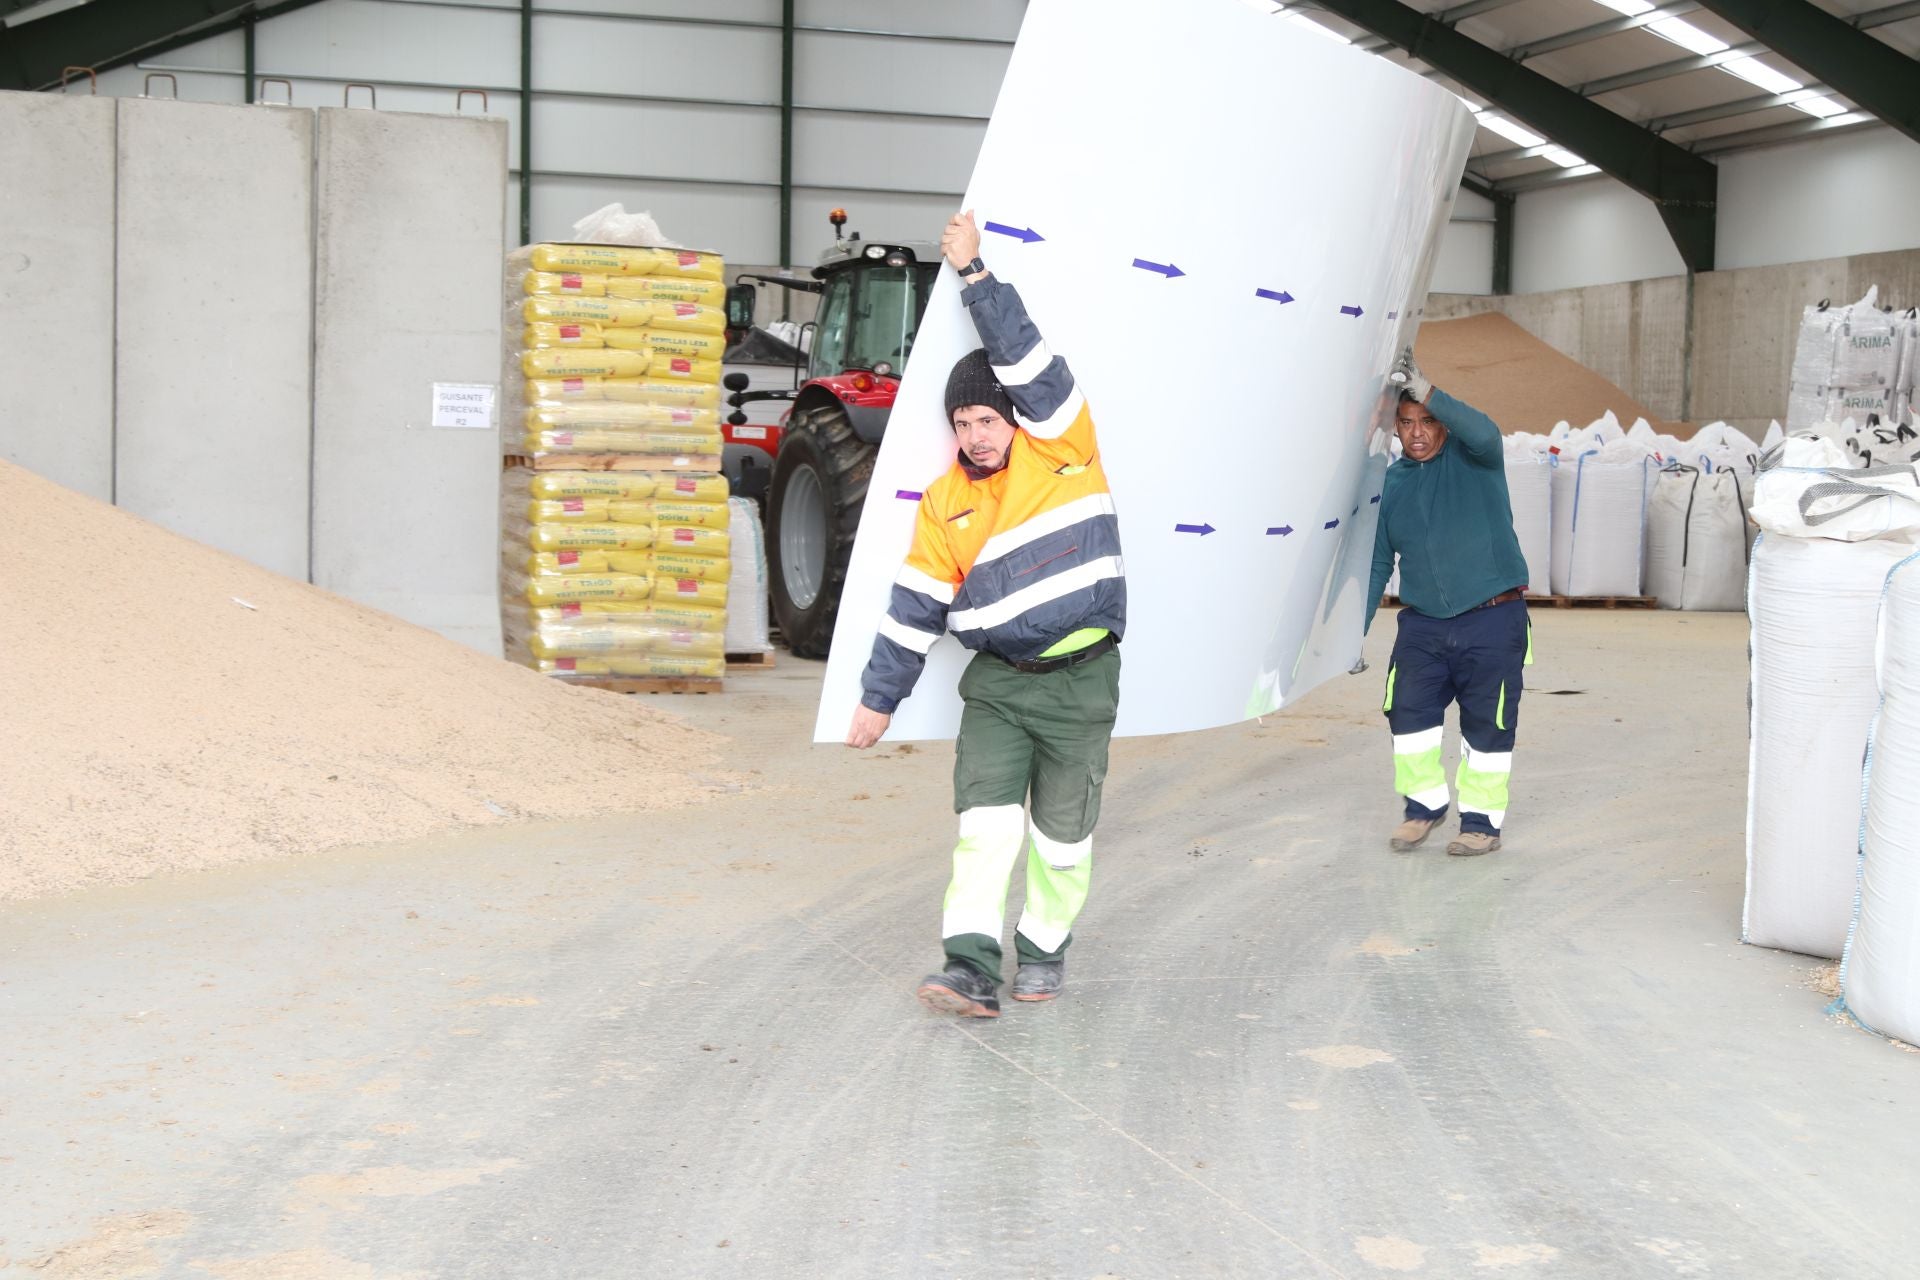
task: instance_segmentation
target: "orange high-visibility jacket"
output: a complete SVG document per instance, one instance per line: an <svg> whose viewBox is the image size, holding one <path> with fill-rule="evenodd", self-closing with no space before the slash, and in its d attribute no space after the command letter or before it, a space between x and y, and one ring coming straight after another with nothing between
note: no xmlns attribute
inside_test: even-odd
<svg viewBox="0 0 1920 1280"><path fill-rule="evenodd" d="M889 714L912 692L931 646L948 629L967 647L1017 661L1033 660L1074 631L1103 627L1119 638L1125 626L1126 591L1116 510L1099 457L1092 417L1065 361L1048 350L1014 287L987 275L961 293L996 375L1016 407L1016 430L1004 469L978 479L961 459L928 488L920 500L913 546L896 582L862 681L864 706Z"/></svg>

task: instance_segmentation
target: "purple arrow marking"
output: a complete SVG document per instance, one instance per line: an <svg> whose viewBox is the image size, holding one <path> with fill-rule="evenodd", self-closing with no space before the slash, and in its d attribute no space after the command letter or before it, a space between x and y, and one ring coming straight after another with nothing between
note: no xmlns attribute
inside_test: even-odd
<svg viewBox="0 0 1920 1280"><path fill-rule="evenodd" d="M1266 531L1267 535L1272 536L1288 536L1295 530L1289 525L1285 525L1278 527L1269 527Z"/></svg>
<svg viewBox="0 0 1920 1280"><path fill-rule="evenodd" d="M1389 311L1387 318L1390 320L1394 320L1398 318L1398 311Z"/></svg>
<svg viewBox="0 0 1920 1280"><path fill-rule="evenodd" d="M987 220L982 226L985 231L1017 239L1025 243L1042 242L1045 238L1031 228L1016 228Z"/></svg>
<svg viewBox="0 0 1920 1280"><path fill-rule="evenodd" d="M1136 257L1131 264L1135 268L1162 274L1165 278L1183 277L1186 273L1173 264L1160 264Z"/></svg>
<svg viewBox="0 0 1920 1280"><path fill-rule="evenodd" d="M1381 495L1375 495L1369 499L1371 505L1380 503L1381 499Z"/></svg>
<svg viewBox="0 0 1920 1280"><path fill-rule="evenodd" d="M1363 315L1363 309L1359 306L1343 306L1339 308L1341 314L1356 317Z"/></svg>
<svg viewBox="0 0 1920 1280"><path fill-rule="evenodd" d="M1326 530L1331 530L1337 528L1340 522L1338 518L1327 522L1323 527Z"/></svg>
<svg viewBox="0 0 1920 1280"><path fill-rule="evenodd" d="M1209 523L1196 525L1180 523L1175 525L1175 532L1192 533L1205 536L1217 530Z"/></svg>
<svg viewBox="0 0 1920 1280"><path fill-rule="evenodd" d="M1284 304L1294 300L1293 296L1285 290L1278 291L1257 287L1254 292L1256 297L1275 301Z"/></svg>
<svg viewBox="0 0 1920 1280"><path fill-rule="evenodd" d="M923 495L918 492L903 490L897 490L895 495L897 499L916 502L920 501Z"/></svg>

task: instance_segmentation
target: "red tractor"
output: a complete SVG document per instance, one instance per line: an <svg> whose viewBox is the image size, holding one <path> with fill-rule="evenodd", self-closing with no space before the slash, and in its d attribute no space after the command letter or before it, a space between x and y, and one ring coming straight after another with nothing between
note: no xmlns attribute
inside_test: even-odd
<svg viewBox="0 0 1920 1280"><path fill-rule="evenodd" d="M725 378L734 410L727 431L729 441L747 420L740 407L754 400L792 400L780 426L753 444L773 456L765 503L770 585L774 618L794 655L816 657L828 652L857 527L879 445L899 388L899 381L940 267L938 249L930 243L862 241L857 232L841 240L846 213L833 211L836 240L806 280L742 274L727 294L728 326L739 334L750 330L757 294L750 280L820 294L804 376L791 390L749 391L746 374L732 373Z"/></svg>

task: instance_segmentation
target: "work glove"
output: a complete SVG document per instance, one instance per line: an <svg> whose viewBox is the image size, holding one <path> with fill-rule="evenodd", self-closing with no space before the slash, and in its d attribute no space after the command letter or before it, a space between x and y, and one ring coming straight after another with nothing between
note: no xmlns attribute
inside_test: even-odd
<svg viewBox="0 0 1920 1280"><path fill-rule="evenodd" d="M1404 350L1389 378L1420 402L1425 403L1434 386L1421 371L1415 361L1411 348Z"/></svg>

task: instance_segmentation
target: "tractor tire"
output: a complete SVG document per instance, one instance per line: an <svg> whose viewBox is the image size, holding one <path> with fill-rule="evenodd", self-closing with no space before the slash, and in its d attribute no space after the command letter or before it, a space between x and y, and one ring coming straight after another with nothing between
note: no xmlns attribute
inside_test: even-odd
<svg viewBox="0 0 1920 1280"><path fill-rule="evenodd" d="M824 657L829 649L858 523L874 467L876 448L858 438L839 403L823 403L794 413L785 430L772 472L767 503L767 550L773 615L791 652L801 657Z"/></svg>

